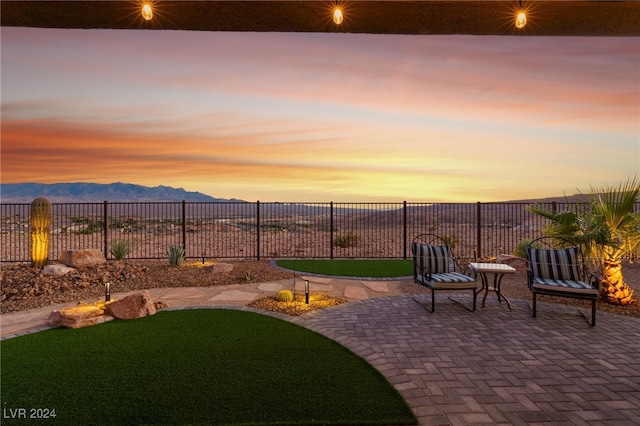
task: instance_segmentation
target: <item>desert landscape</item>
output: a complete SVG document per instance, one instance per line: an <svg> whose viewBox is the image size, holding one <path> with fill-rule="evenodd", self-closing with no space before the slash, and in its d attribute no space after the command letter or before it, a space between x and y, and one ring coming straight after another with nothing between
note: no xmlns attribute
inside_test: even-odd
<svg viewBox="0 0 640 426"><path fill-rule="evenodd" d="M104 297L104 282L112 282L112 292L122 292L165 287L218 286L237 284L269 282L292 278L295 273L271 266L268 259L258 260L217 260L232 265L233 269L229 272L214 272L210 269L198 267L197 262L187 262L181 267L170 267L167 261L153 260L125 261L110 261L102 265L84 268L62 276L51 276L42 274L42 268L33 268L27 263L4 264L0 276L2 283L0 296L2 313L13 312L43 307L60 303L92 302ZM622 269L628 283L635 290L636 298L632 303L626 306L616 306L598 301L598 310L607 312L640 318L640 304L637 299L640 289L640 263L626 263ZM504 276L502 287L503 293L511 299L531 299L531 295L526 285L526 273L522 268L518 268L518 273ZM398 294L428 294L427 289L413 282L411 278L398 279L398 285L392 286L389 295ZM540 296L540 301L560 303L587 307L588 302ZM207 264L215 263L216 259L206 259ZM277 310L277 306L271 303L270 310ZM256 306L260 307L260 302L256 302Z"/></svg>

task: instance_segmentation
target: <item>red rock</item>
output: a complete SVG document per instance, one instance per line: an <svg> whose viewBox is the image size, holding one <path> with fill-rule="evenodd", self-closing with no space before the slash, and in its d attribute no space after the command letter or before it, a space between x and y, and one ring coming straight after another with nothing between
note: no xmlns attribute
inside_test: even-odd
<svg viewBox="0 0 640 426"><path fill-rule="evenodd" d="M148 291L141 292L130 295L120 300L115 301L107 305L105 309L106 314L119 319L132 319L156 314L156 309L154 303L149 294Z"/></svg>
<svg viewBox="0 0 640 426"><path fill-rule="evenodd" d="M42 274L45 275L61 276L73 271L74 273L75 269L71 268L65 265L59 264L50 264L52 265L47 265L43 267Z"/></svg>
<svg viewBox="0 0 640 426"><path fill-rule="evenodd" d="M67 308L52 311L47 320L47 324L54 326L58 326L75 329L93 325L113 319L114 318L105 316L103 307L99 304L90 305L85 303L79 303L77 307Z"/></svg>
<svg viewBox="0 0 640 426"><path fill-rule="evenodd" d="M101 251L96 249L84 249L80 250L71 250L63 251L60 256L60 261L70 267L77 268L89 267L106 263L106 259Z"/></svg>

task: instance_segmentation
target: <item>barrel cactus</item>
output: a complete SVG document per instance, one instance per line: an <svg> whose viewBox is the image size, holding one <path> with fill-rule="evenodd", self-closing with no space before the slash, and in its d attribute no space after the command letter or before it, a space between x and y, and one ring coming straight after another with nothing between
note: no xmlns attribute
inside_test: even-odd
<svg viewBox="0 0 640 426"><path fill-rule="evenodd" d="M45 266L48 260L50 230L51 226L52 210L52 204L45 198L36 198L31 204L30 214L31 236L31 258L32 266L39 267Z"/></svg>
<svg viewBox="0 0 640 426"><path fill-rule="evenodd" d="M277 297L278 301L283 302L292 302L293 300L293 295L291 291L287 290L281 290L280 292L279 290Z"/></svg>

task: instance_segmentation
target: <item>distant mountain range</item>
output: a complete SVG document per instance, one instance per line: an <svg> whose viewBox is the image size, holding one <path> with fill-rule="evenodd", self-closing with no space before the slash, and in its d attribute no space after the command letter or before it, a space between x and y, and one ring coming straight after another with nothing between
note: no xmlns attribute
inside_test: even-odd
<svg viewBox="0 0 640 426"><path fill-rule="evenodd" d="M99 184L95 183L57 183L53 184L31 183L13 183L9 184L0 184L0 203L31 203L35 198L44 197L53 203L76 202L158 202L163 201L172 202L185 200L191 202L208 202L243 201L236 199L227 199L217 198L198 192L187 191L182 188L176 188L165 186L148 187L139 185L124 183Z"/></svg>
<svg viewBox="0 0 640 426"><path fill-rule="evenodd" d="M90 203L107 201L112 202L176 202L184 200L190 202L247 202L236 198L229 199L217 198L198 192L187 191L182 188L176 188L165 186L150 187L126 183L99 184L95 183L56 183L52 184L32 183L13 183L9 184L0 184L0 203L31 203L35 198L44 197L55 203ZM576 194L559 197L506 201L517 203L533 203L568 202L584 201L588 194ZM283 210L299 208L299 204L285 203L279 208Z"/></svg>

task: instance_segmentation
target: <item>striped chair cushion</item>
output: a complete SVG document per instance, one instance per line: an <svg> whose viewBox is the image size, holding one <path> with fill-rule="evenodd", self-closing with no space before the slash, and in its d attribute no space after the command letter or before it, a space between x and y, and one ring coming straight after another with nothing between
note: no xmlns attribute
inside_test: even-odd
<svg viewBox="0 0 640 426"><path fill-rule="evenodd" d="M430 288L439 289L449 289L453 290L458 289L471 289L476 288L477 283L475 278L458 272L446 272L448 273L433 274L429 277L428 275L419 275L418 278L419 283Z"/></svg>
<svg viewBox="0 0 640 426"><path fill-rule="evenodd" d="M545 278L533 278L533 289L540 290L562 291L565 292L598 295L598 289L582 281L570 280L557 280Z"/></svg>
<svg viewBox="0 0 640 426"><path fill-rule="evenodd" d="M572 247L561 249L543 249L527 248L527 254L532 270L534 278L538 278L554 280L560 280L579 281L578 260L579 247Z"/></svg>
<svg viewBox="0 0 640 426"><path fill-rule="evenodd" d="M438 282L453 282L464 283L475 282L476 280L475 278L458 272L447 272L449 273L432 274L431 281Z"/></svg>
<svg viewBox="0 0 640 426"><path fill-rule="evenodd" d="M450 262L451 254L450 247L447 245L435 246L427 244L415 244L412 248L420 269L432 274L446 273L450 271Z"/></svg>

